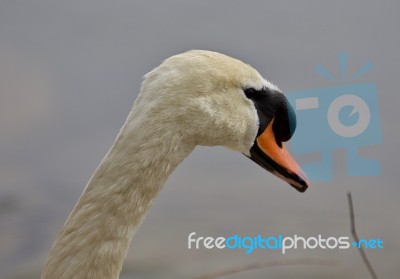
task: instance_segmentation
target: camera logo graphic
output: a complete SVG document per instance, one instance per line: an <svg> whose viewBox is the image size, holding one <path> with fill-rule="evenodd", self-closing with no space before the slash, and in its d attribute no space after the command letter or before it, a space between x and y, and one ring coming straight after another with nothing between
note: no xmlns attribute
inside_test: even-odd
<svg viewBox="0 0 400 279"><path fill-rule="evenodd" d="M333 161L332 154L334 150L345 149L347 153L346 168L348 176L379 176L381 171L379 162L370 158L359 157L358 152L359 147L381 144L382 138L379 117L376 86L374 83L357 83L357 79L372 69L372 63L367 63L357 73L350 78L350 84L334 86L334 87L288 92L287 97L296 111L298 125L296 132L291 141L291 149L294 154L301 155L320 152L320 161L303 164L302 167L312 180L319 180L326 181L332 179L333 167ZM345 81L347 62L347 52L339 53L341 80ZM321 65L317 65L316 71L324 77L334 82L337 80Z"/></svg>

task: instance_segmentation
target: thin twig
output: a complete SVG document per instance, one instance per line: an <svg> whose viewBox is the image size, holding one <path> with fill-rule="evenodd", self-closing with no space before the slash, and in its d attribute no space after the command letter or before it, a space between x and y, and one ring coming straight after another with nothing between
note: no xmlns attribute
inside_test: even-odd
<svg viewBox="0 0 400 279"><path fill-rule="evenodd" d="M337 265L337 261L318 259L314 259L311 258L307 259L292 259L276 260L266 261L268 262L251 263L246 265L235 267L230 268L223 270L211 273L201 276L195 279L213 279L224 276L238 273L251 270L270 267L281 266L307 265L313 265L328 266Z"/></svg>
<svg viewBox="0 0 400 279"><path fill-rule="evenodd" d="M351 228L351 232L355 241L356 241L358 245L359 241L359 238L356 232L355 221L353 204L351 192L348 192L347 194L349 207L350 213ZM370 274L373 279L378 279L378 278L374 270L365 253L363 248L360 244L358 249L362 259L368 270Z"/></svg>

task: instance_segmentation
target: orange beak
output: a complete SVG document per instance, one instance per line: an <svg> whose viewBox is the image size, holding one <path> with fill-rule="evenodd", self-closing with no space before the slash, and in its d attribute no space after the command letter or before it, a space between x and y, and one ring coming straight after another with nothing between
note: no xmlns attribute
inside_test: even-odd
<svg viewBox="0 0 400 279"><path fill-rule="evenodd" d="M275 175L288 183L299 191L303 192L309 187L309 181L306 175L295 160L282 143L278 144L273 131L273 123L275 119L274 117L262 134L257 137L255 143L250 151L250 158L258 164Z"/></svg>

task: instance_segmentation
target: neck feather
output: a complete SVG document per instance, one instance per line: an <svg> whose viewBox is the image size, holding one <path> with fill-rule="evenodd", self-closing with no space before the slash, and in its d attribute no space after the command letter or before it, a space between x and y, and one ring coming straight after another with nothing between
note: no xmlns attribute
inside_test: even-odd
<svg viewBox="0 0 400 279"><path fill-rule="evenodd" d="M162 124L145 123L132 112L113 145L93 175L80 198L61 231L51 250L42 275L42 279L66 278L71 279L86 278L107 279L118 278L125 257L133 234L140 225L153 200L170 174L181 161L191 152L194 146L184 142L180 134L162 130Z"/></svg>

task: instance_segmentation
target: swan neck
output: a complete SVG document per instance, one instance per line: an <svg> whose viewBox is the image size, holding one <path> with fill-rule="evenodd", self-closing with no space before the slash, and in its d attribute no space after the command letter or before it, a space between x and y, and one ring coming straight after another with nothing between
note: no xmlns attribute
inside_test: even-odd
<svg viewBox="0 0 400 279"><path fill-rule="evenodd" d="M159 129L146 123L139 123L134 116L128 119L110 150L96 170L86 187L78 202L67 220L51 250L42 275L42 279L67 278L92 278L103 279L118 278L125 257L131 240L134 233L140 225L153 200L161 189L165 181L178 164L191 152L194 146L185 144L179 134L168 131L161 135L156 134Z"/></svg>

